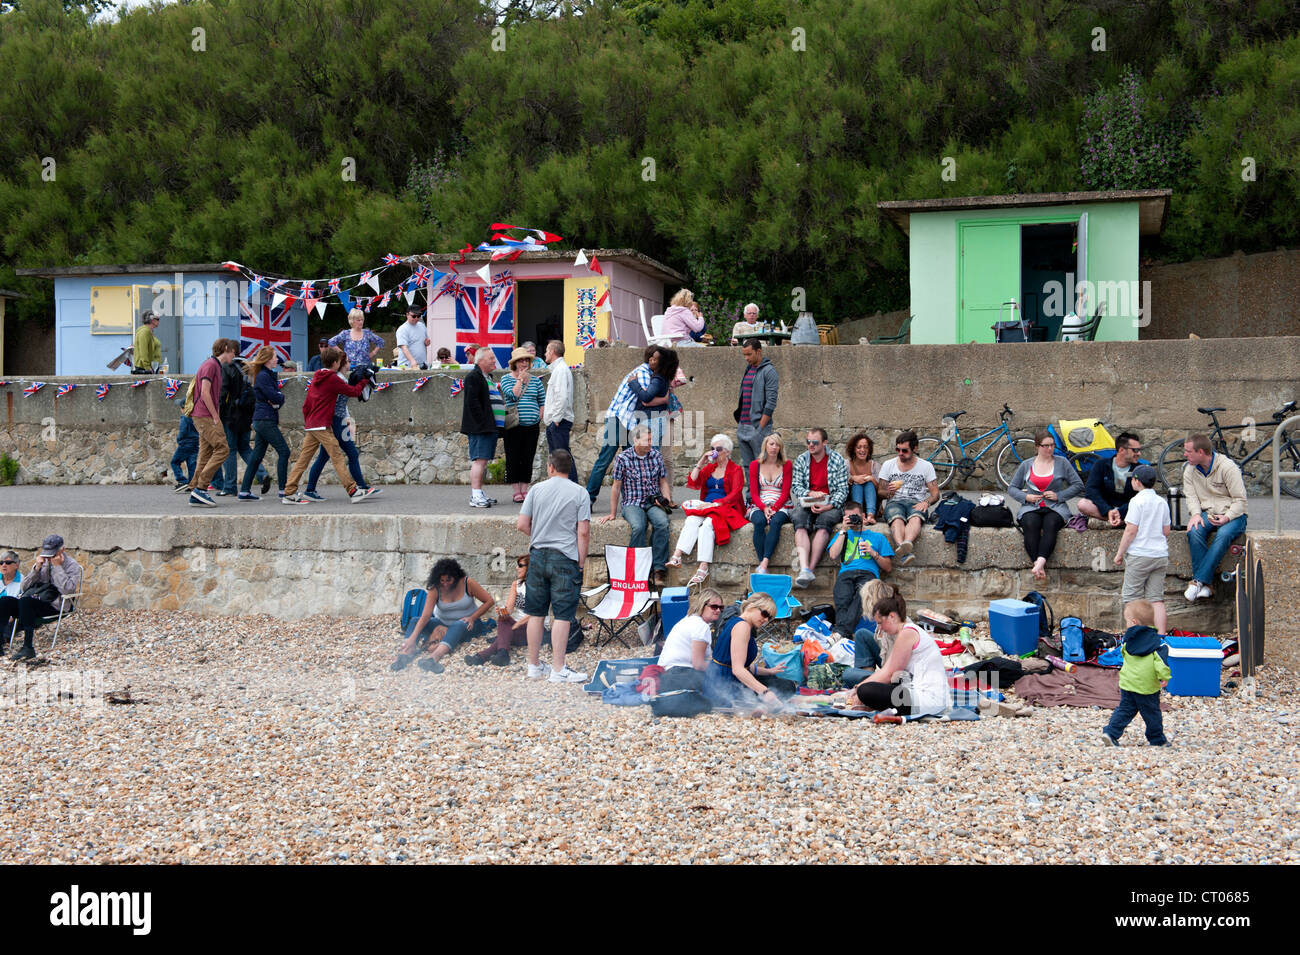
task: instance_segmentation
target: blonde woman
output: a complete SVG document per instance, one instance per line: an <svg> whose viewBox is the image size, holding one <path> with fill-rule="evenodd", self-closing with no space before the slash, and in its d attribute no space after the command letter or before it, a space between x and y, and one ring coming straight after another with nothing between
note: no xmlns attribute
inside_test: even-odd
<svg viewBox="0 0 1300 955"><path fill-rule="evenodd" d="M365 315L360 308L352 308L348 314L349 329L342 331L329 340L329 344L342 349L347 356L349 364L354 367L360 367L369 363L384 344L384 340L372 331L364 328Z"/></svg>
<svg viewBox="0 0 1300 955"><path fill-rule="evenodd" d="M751 505L747 515L753 528L753 543L758 562L756 573L768 573L769 562L779 541L781 527L790 520L790 493L793 462L785 458L783 440L776 433L767 436L762 443L762 456L750 463L748 476Z"/></svg>
<svg viewBox="0 0 1300 955"><path fill-rule="evenodd" d="M677 623L668 634L657 663L666 670L677 667L703 671L708 667L712 642L712 628L720 618L725 605L724 598L713 588L705 588L700 591L693 604L690 614Z"/></svg>
<svg viewBox="0 0 1300 955"><path fill-rule="evenodd" d="M759 592L748 597L741 605L740 614L728 620L720 630L706 675L706 694L716 706L740 706L760 703L770 708L780 707L782 697L793 695L797 688L791 681L776 676L777 670L759 665L756 634L774 618L776 611L775 603L768 594Z"/></svg>
<svg viewBox="0 0 1300 955"><path fill-rule="evenodd" d="M694 339L704 331L705 320L699 311L693 293L688 289L681 289L673 296L669 308L665 311L662 335L670 340L674 345L678 342Z"/></svg>
<svg viewBox="0 0 1300 955"><path fill-rule="evenodd" d="M240 501L258 500L251 492L251 484L265 457L268 447L273 447L277 454L277 472L278 496L283 498L289 469L290 449L278 426L279 409L286 401L278 386L277 368L279 364L278 353L269 346L263 346L246 366L245 372L253 388L255 403L252 419L255 440L238 495Z"/></svg>
<svg viewBox="0 0 1300 955"><path fill-rule="evenodd" d="M860 591L862 621L853 621L854 661L853 667L845 671L841 678L846 686L855 685L873 674L887 656L892 645L892 637L877 628L874 618L874 607L881 600L897 592L894 586L877 578L865 582Z"/></svg>

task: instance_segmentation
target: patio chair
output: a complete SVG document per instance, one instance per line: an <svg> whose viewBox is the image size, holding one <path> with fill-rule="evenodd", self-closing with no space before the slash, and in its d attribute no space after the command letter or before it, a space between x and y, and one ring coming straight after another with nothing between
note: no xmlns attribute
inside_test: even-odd
<svg viewBox="0 0 1300 955"><path fill-rule="evenodd" d="M658 594L649 588L654 553L650 547L635 548L614 546L605 546L605 557L609 583L581 593L584 607L598 622L594 637L596 646L604 646L617 639L624 647L632 647L624 638L626 630L640 626L652 618L657 609Z"/></svg>
<svg viewBox="0 0 1300 955"><path fill-rule="evenodd" d="M640 318L643 331L647 345L660 345L666 347L671 346L671 341L662 335L662 323L664 319L663 314L652 316L648 324L646 316L644 300L639 300Z"/></svg>
<svg viewBox="0 0 1300 955"><path fill-rule="evenodd" d="M826 345L838 345L839 343L837 327L833 325L826 325L820 324L816 326L820 337L821 344Z"/></svg>
<svg viewBox="0 0 1300 955"><path fill-rule="evenodd" d="M869 345L884 344L903 343L908 336L911 323L915 315L909 315L902 324L897 334L892 336L881 336L870 339Z"/></svg>
<svg viewBox="0 0 1300 955"><path fill-rule="evenodd" d="M76 610L75 601L81 598L84 591L85 582L83 577L82 588L73 594L62 595L59 600L59 613L37 618L35 622L36 630L53 623L55 627L50 647L52 651L57 641L62 620ZM15 618L12 626L8 645L12 650L17 628L18 620Z"/></svg>

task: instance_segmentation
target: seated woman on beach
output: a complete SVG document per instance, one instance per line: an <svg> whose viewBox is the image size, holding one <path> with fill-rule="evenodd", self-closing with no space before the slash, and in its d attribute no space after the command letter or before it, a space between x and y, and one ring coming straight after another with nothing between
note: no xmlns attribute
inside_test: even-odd
<svg viewBox="0 0 1300 955"><path fill-rule="evenodd" d="M857 685L849 694L849 702L871 710L893 709L901 716L939 715L949 708L950 695L942 657L934 640L908 619L905 599L896 589L876 600L873 611L878 634L893 641L884 663L869 677Z"/></svg>
<svg viewBox="0 0 1300 955"><path fill-rule="evenodd" d="M713 588L703 588L697 596L691 609L691 613L673 626L666 639L657 663L666 670L677 667L703 671L708 667L712 645L712 627L719 619L725 606L725 599Z"/></svg>
<svg viewBox="0 0 1300 955"><path fill-rule="evenodd" d="M510 648L527 646L527 623L529 618L522 610L526 590L525 581L530 560L529 554L524 554L516 560L517 576L511 587L504 604L498 611L496 641L477 653L469 654L464 658L468 665L482 665L486 663L502 667L510 664Z"/></svg>
<svg viewBox="0 0 1300 955"><path fill-rule="evenodd" d="M740 614L725 623L717 638L706 675L705 693L715 706L756 706L779 707L782 699L794 694L798 688L792 681L776 676L777 670L758 664L758 648L755 634L775 617L777 606L768 594L759 592L751 595L742 603Z"/></svg>
<svg viewBox="0 0 1300 955"><path fill-rule="evenodd" d="M418 619L410 627L396 660L389 668L395 671L403 669L410 664L418 649L437 642L429 656L419 661L420 669L439 674L445 669L440 661L467 639L485 634L493 622L487 616L496 600L478 583L469 577L457 561L450 558L442 558L435 563L426 584L427 593L423 611Z"/></svg>

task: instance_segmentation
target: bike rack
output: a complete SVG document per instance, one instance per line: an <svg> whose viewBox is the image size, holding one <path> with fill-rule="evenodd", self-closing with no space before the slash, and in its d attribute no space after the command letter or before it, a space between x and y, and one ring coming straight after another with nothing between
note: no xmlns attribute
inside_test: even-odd
<svg viewBox="0 0 1300 955"><path fill-rule="evenodd" d="M1300 471L1280 472L1280 442L1284 429L1293 422L1300 422L1300 415L1293 415L1278 424L1275 430L1271 453L1272 457L1272 487L1274 522L1274 535L1281 535L1280 481L1282 477L1293 478L1300 478Z"/></svg>

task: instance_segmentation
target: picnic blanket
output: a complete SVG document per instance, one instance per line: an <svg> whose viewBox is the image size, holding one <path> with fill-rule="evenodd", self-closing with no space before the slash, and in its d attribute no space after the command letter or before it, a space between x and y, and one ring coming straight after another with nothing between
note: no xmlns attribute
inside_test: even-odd
<svg viewBox="0 0 1300 955"><path fill-rule="evenodd" d="M1015 682L1014 689L1016 696L1028 703L1043 707L1072 706L1115 708L1120 703L1119 670L1077 664L1073 672L1056 670L1040 675L1025 675ZM1168 710L1168 704L1162 703L1162 710Z"/></svg>

